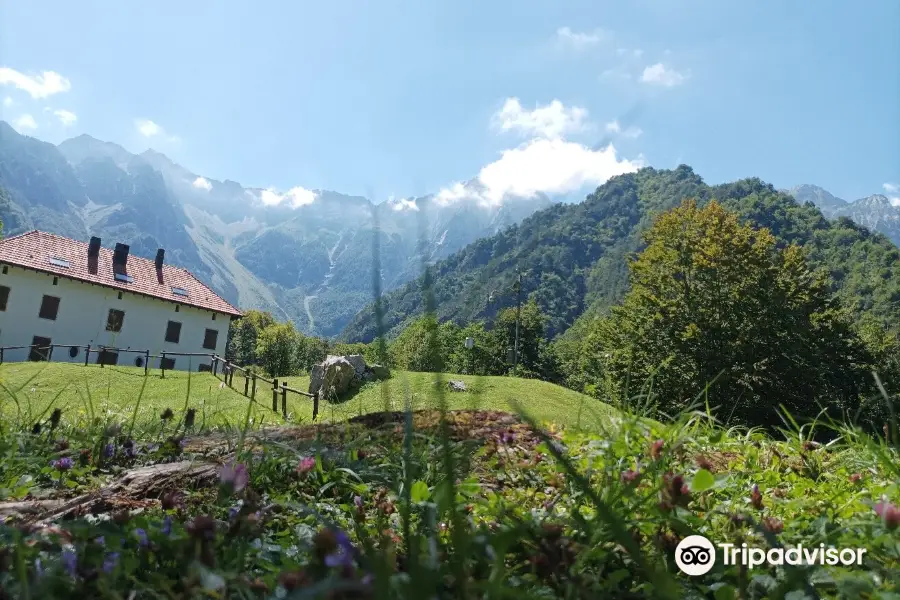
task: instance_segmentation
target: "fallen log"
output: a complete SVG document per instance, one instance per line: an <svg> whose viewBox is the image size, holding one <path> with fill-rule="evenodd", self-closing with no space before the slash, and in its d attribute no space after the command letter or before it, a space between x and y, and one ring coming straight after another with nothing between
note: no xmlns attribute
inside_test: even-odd
<svg viewBox="0 0 900 600"><path fill-rule="evenodd" d="M217 481L219 464L215 462L186 460L178 462L144 466L128 471L112 483L98 490L69 499L49 499L0 503L0 517L14 517L17 522L29 524L40 524L92 514L101 514L125 509L148 508L157 505L160 497L169 490L176 489L209 487Z"/></svg>

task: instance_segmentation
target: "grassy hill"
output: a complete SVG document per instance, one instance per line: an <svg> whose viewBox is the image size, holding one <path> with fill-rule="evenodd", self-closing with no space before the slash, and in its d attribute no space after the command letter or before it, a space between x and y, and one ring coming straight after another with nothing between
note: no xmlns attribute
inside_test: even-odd
<svg viewBox="0 0 900 600"><path fill-rule="evenodd" d="M158 371L151 371L142 396L143 369L118 366L104 368L63 363L27 363L0 364L0 414L25 426L45 417L55 408L63 409L68 421L89 423L95 417L129 423L140 398L137 423L150 427L158 422L160 414L168 407L180 415L186 406L197 410L196 423L209 428L238 425L246 416L248 399L243 396L244 380L235 375L232 390L211 374L167 371L163 379ZM407 396L413 410L439 408L439 381L443 382L444 397L450 410L475 409L514 412L511 402L519 402L537 420L568 426L590 428L616 413L615 409L582 394L543 381L498 377L451 376L455 380L465 381L466 392L450 392L445 385L448 376L426 373L396 372L391 380L367 384L351 397L339 403L322 402L319 421L343 421L359 415L386 410L404 410ZM283 422L282 418L271 410L271 390L263 384L258 390L251 414L254 426ZM289 393L288 404L291 421L310 422L312 413L311 400ZM289 387L306 391L309 377L292 377L285 380Z"/></svg>

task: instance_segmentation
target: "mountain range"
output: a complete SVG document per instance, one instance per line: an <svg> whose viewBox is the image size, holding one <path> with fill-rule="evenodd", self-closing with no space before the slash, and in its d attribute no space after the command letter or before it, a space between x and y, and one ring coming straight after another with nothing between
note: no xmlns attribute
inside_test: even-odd
<svg viewBox="0 0 900 600"><path fill-rule="evenodd" d="M502 203L487 203L476 179L455 188L452 195L440 194L375 203L366 198L331 191L296 188L283 192L204 177L151 150L135 155L116 144L81 135L56 145L20 134L0 120L0 212L5 236L36 228L83 240L97 234L106 244L128 243L133 254L153 259L157 248L165 248L167 260L194 272L224 298L243 309L258 308L290 320L304 333L353 340L371 340L376 334L371 302L376 282L385 294L385 325L394 331L423 309L421 266L429 264L440 316L461 321L489 317L515 301L511 283L521 272L523 297L534 297L549 316L550 335L561 333L619 299L627 288L627 256L641 247L641 235L655 215L687 198L720 198L755 224L768 226L790 239L793 234L842 282L835 287L846 295L877 296L866 309L887 314L897 265L890 264L900 238L900 208L877 194L849 203L811 184L780 192L756 179L710 187L686 165L670 171L647 169L612 179L578 203L563 203L544 195L505 198ZM844 236L842 244L855 252L872 251L872 257L849 277L828 245L837 231ZM786 213L803 224L782 222ZM865 277L881 278L880 283L866 283Z"/></svg>
<svg viewBox="0 0 900 600"><path fill-rule="evenodd" d="M373 203L368 199L330 191L295 188L284 193L201 177L151 149L136 156L116 144L81 135L56 145L18 134L10 125L0 120L0 214L6 236L36 228L83 240L99 235L105 244L128 243L133 254L153 259L157 248L165 248L168 261L189 269L230 302L241 307L269 310L280 319L291 319L302 332L334 337L373 297L373 248L378 237L381 289L390 290L418 276L422 264L445 258L479 238L489 236L554 203L548 196L512 197L499 204L486 204L476 181L459 186L451 198L435 195Z"/></svg>
<svg viewBox="0 0 900 600"><path fill-rule="evenodd" d="M861 202L851 218L828 219L813 201L804 202L756 178L710 186L686 164L672 170L645 169L612 178L579 204L559 205L535 213L522 222L488 238L481 239L439 263L422 276L385 295L381 304L384 331L391 337L425 309L429 289L439 319L462 323L492 319L500 309L512 306L520 299L534 299L548 319L548 335L576 339L585 332L591 319L622 298L628 287L628 258L642 248L642 236L657 215L691 198L702 205L714 199L754 227L769 229L781 245L794 243L803 247L813 267L823 269L830 277L832 290L857 318L870 317L893 329L900 323L900 249L885 235L853 221L867 219L883 227L886 219L863 210L870 205L882 210L884 202ZM379 334L372 305L352 320L340 337L347 341L371 341ZM817 201L827 203L831 200L822 194ZM519 294L515 293L515 281L521 281ZM832 201L837 210L846 208Z"/></svg>

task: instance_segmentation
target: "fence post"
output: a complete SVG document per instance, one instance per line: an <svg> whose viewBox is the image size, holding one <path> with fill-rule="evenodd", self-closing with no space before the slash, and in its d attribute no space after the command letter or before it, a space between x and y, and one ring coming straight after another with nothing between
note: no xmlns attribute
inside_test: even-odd
<svg viewBox="0 0 900 600"><path fill-rule="evenodd" d="M145 351L145 376L147 376L149 372L150 350L149 352L149 349Z"/></svg>
<svg viewBox="0 0 900 600"><path fill-rule="evenodd" d="M92 345L88 344L85 355L85 366L88 366L90 353L91 351L91 346Z"/></svg>
<svg viewBox="0 0 900 600"><path fill-rule="evenodd" d="M47 360L49 363L52 359L53 345L51 344L48 348Z"/></svg>
<svg viewBox="0 0 900 600"><path fill-rule="evenodd" d="M313 396L313 413L312 420L315 421L317 417L319 409L319 394L317 391Z"/></svg>
<svg viewBox="0 0 900 600"><path fill-rule="evenodd" d="M272 410L277 413L278 409L278 379L274 378L273 379L272 404Z"/></svg>
<svg viewBox="0 0 900 600"><path fill-rule="evenodd" d="M251 375L252 379L252 383L251 400L255 400L255 397L257 382L256 383L257 377L255 372L252 372Z"/></svg>
<svg viewBox="0 0 900 600"><path fill-rule="evenodd" d="M287 394L287 386L286 382L282 382L282 392L281 396L282 404L282 414L285 419L287 418L287 400L286 402Z"/></svg>
<svg viewBox="0 0 900 600"><path fill-rule="evenodd" d="M166 352L162 352L161 357L160 367L161 371L161 378L165 378L165 368Z"/></svg>
<svg viewBox="0 0 900 600"><path fill-rule="evenodd" d="M232 362L229 365L228 377L229 375L229 386L233 388L233 378L235 370L235 366Z"/></svg>
<svg viewBox="0 0 900 600"><path fill-rule="evenodd" d="M0 364L4 363L3 362L3 357L4 351L2 347L0 347Z"/></svg>
<svg viewBox="0 0 900 600"><path fill-rule="evenodd" d="M247 397L249 393L249 379L247 376L246 371L244 374L245 381L244 388L244 393L245 397Z"/></svg>
<svg viewBox="0 0 900 600"><path fill-rule="evenodd" d="M104 368L105 358L103 354L102 353L105 349L105 347L101 346L100 345L100 349L98 352L98 356L101 369L102 368Z"/></svg>
<svg viewBox="0 0 900 600"><path fill-rule="evenodd" d="M217 376L218 370L218 356L214 354L212 356L212 363L211 367L212 373L214 377Z"/></svg>

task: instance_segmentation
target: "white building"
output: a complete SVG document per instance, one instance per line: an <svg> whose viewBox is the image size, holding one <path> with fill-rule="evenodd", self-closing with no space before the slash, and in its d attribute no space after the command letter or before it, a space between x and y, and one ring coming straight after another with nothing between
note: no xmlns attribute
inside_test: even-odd
<svg viewBox="0 0 900 600"><path fill-rule="evenodd" d="M92 238L90 244L39 231L33 231L0 240L0 347L60 344L92 347L88 362L143 367L146 361L142 354L129 352L94 353L93 349L101 347L149 351L151 355L161 356L163 352L216 354L224 356L230 322L242 314L184 269L164 264L164 250L158 250L155 261L128 255L129 246L117 243L114 251L101 247L99 238ZM166 369L207 370L212 360L207 357L173 355L166 360ZM47 359L47 350L26 349L4 350L3 362ZM57 348L48 356L52 361L85 362L86 348ZM160 368L161 358L151 359L150 368Z"/></svg>

